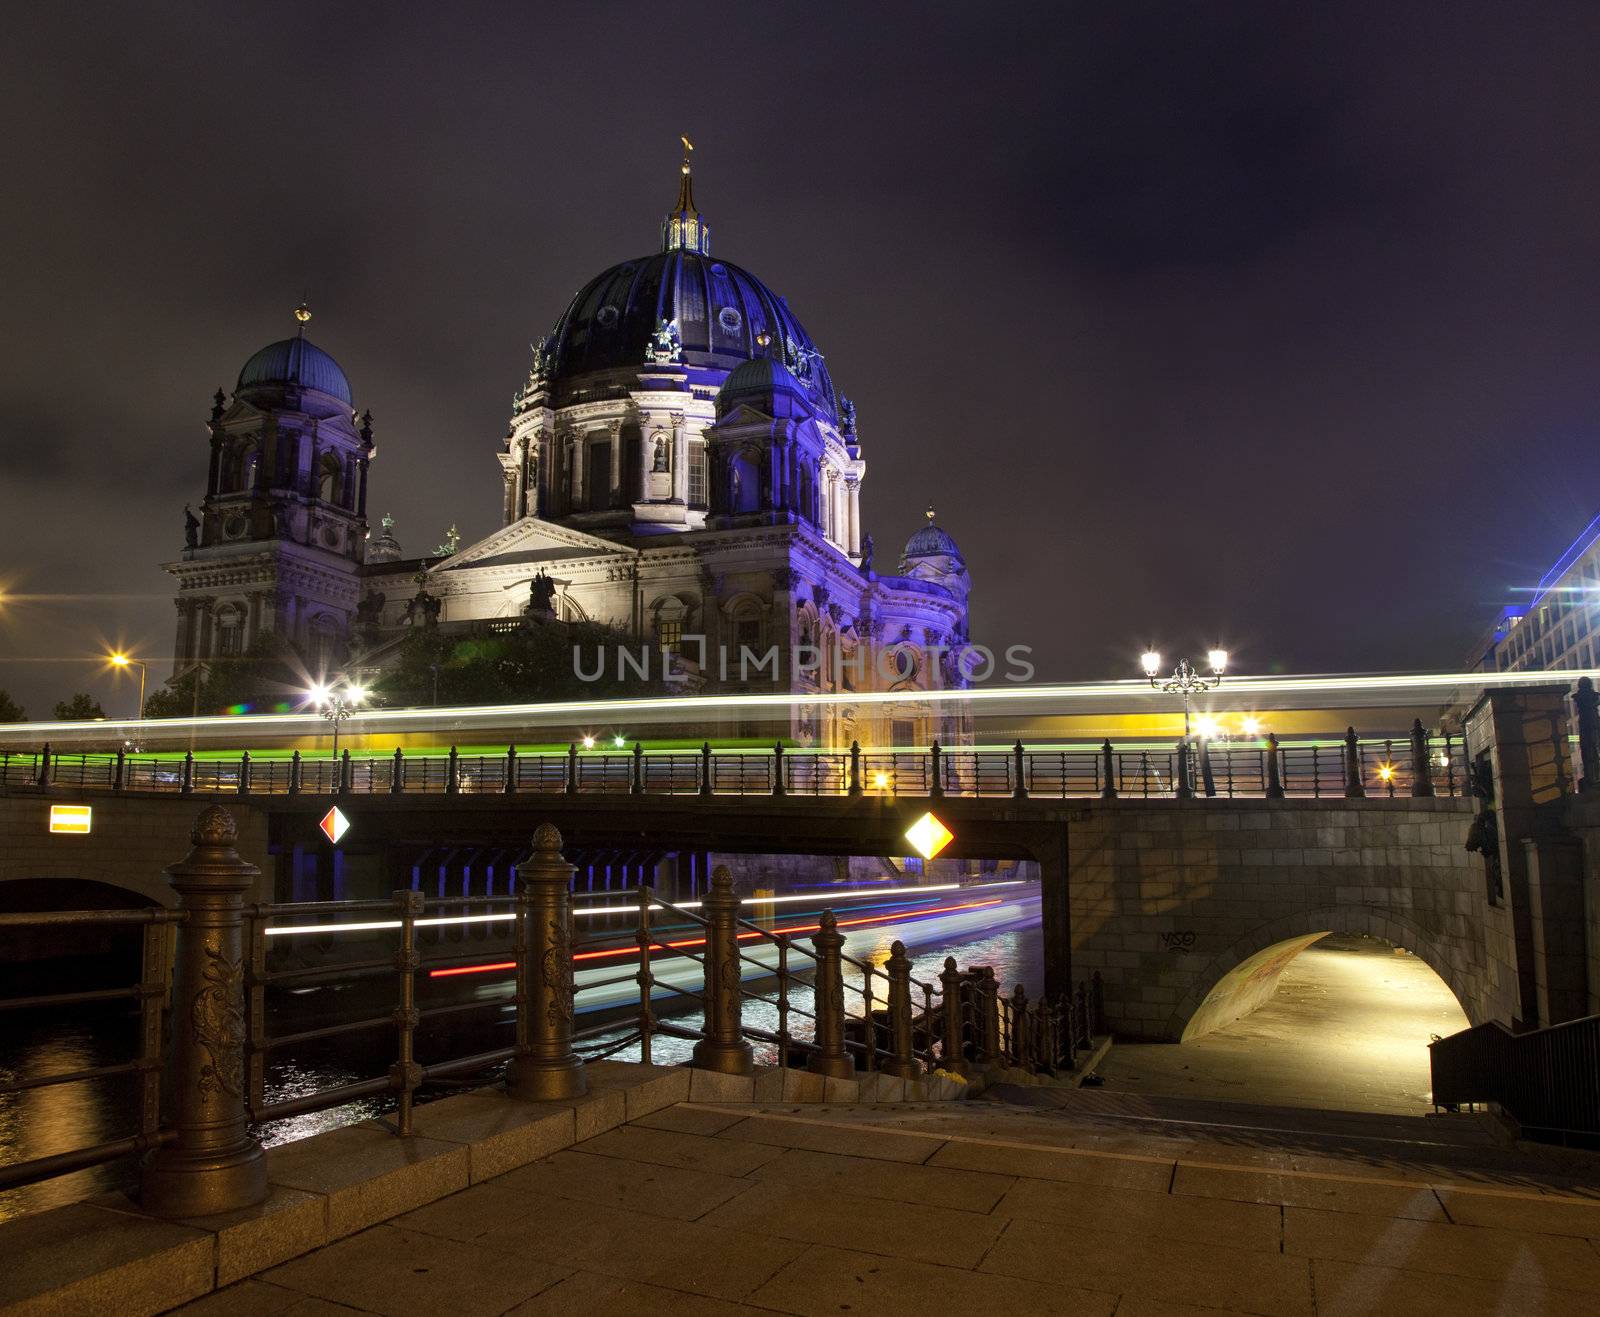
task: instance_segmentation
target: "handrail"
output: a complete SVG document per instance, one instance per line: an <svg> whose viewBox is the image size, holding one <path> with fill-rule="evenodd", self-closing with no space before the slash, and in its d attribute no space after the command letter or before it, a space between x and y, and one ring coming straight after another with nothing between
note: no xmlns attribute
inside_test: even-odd
<svg viewBox="0 0 1600 1317"><path fill-rule="evenodd" d="M0 1001L0 1010L44 1009L121 1000L137 1001L142 1039L136 1059L59 1074L18 1076L1 1093L137 1073L142 1084L138 1130L125 1137L0 1168L0 1187L43 1179L141 1151L160 1150L145 1170L145 1199L172 1216L200 1215L259 1202L266 1180L238 1170L260 1164L246 1121L270 1121L374 1098L395 1105L395 1131L410 1134L414 1104L424 1085L509 1064L506 1086L513 1096L537 1100L584 1091L583 1062L633 1049L649 1062L655 1036L693 1040L696 1065L747 1073L754 1043L774 1049L777 1064L835 1077L878 1072L909 1077L935 1068L964 1073L981 1066L1009 1065L1050 1072L1068 1063L1097 1027L1098 980L1059 1003L1026 1003L1020 988L1002 998L991 971L947 967L933 982L918 977L903 945L896 943L884 967L848 955L832 909L822 910L814 934L804 939L741 917L729 870L719 865L703 901L693 910L646 884L606 895L605 901L632 904L634 924L585 941L573 939L572 868L560 855L560 836L548 823L537 830L531 856L518 865L514 895L434 898L403 888L386 900L244 903L256 872L233 850L233 820L215 803L200 813L192 855L167 870L180 897L179 908L0 915L0 927L98 925L140 928L144 944L138 983ZM512 906L515 1045L418 1059L415 1041L423 1027L507 1009L505 996L465 1001L421 993L426 970L470 965L483 955L418 944L431 912L500 909ZM269 1066L288 1049L361 1035L393 1038L387 1069L293 1096L269 1094ZM334 978L392 982L390 1008L320 1023L287 1015L274 1031L275 1004L297 985ZM291 931L301 922L313 934L354 925L371 934L350 944L351 960L305 966ZM585 993L615 993L636 983L635 1020L620 1031L608 996L605 1018L577 1027L573 1015ZM636 958L577 983L575 958L594 945L626 953L630 940ZM185 1009L172 1015L173 1059L164 1065L162 1045L173 960L168 944L174 929L179 936L175 965ZM226 1176L195 1136L201 1128L237 1131ZM664 960L697 967L704 981L698 991L657 970ZM674 1019L657 1015L658 998L697 1013ZM745 1019L746 1002L777 1016Z"/></svg>
<svg viewBox="0 0 1600 1317"><path fill-rule="evenodd" d="M1274 736L1066 745L874 748L732 747L691 752L635 746L632 752L530 751L461 757L456 749L406 757L404 750L325 756L297 752L289 759L112 754L108 752L0 751L0 791L49 790L53 783L87 792L333 797L389 794L516 794L524 790L593 794L926 798L954 797L1041 800L1100 798L1447 796L1467 795L1465 743L1452 733L1431 737L1416 722L1408 734L1360 738L1352 727L1342 740L1280 741ZM650 773L650 764L668 765L673 772Z"/></svg>
<svg viewBox="0 0 1600 1317"><path fill-rule="evenodd" d="M1600 1132L1600 1014L1517 1034L1492 1021L1430 1042L1430 1064L1435 1108L1455 1109L1475 1104L1496 1103L1528 1130L1561 1135L1579 1134L1591 1142Z"/></svg>

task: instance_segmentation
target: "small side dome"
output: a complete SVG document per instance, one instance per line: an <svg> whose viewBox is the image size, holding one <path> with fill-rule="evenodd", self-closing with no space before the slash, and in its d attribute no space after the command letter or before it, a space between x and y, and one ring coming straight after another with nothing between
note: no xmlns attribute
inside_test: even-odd
<svg viewBox="0 0 1600 1317"><path fill-rule="evenodd" d="M951 536L934 522L935 510L930 506L926 512L927 524L914 533L907 542L903 555L905 559L945 556L964 564L964 559L956 543Z"/></svg>
<svg viewBox="0 0 1600 1317"><path fill-rule="evenodd" d="M292 386L316 390L335 397L348 406L353 406L351 387L342 369L330 355L304 338L298 336L270 344L257 352L246 362L239 375L236 393L256 387L275 387Z"/></svg>
<svg viewBox="0 0 1600 1317"><path fill-rule="evenodd" d="M752 402L771 399L780 394L787 394L804 401L806 395L801 383L789 369L775 358L762 356L743 362L730 373L716 395L716 408L719 418L741 402Z"/></svg>
<svg viewBox="0 0 1600 1317"><path fill-rule="evenodd" d="M392 532L395 521L392 515L386 514L381 519L381 533L369 542L366 557L367 563L372 564L395 562L403 558L402 546Z"/></svg>

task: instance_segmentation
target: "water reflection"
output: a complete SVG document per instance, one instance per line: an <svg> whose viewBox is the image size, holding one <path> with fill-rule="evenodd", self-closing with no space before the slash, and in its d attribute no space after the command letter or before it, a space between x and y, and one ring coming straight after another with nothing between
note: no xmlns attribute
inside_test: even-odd
<svg viewBox="0 0 1600 1317"><path fill-rule="evenodd" d="M0 1095L0 1166L136 1133L138 1076L128 1075ZM61 1073L128 1061L135 1055L139 1017L124 1007L100 1006L42 1016L7 1016L0 1054L0 1077L12 1082L23 1074ZM392 1061L392 1033L382 1030L352 1039L314 1043L274 1057L266 1081L266 1099L273 1103L384 1073ZM1002 983L1021 982L1033 997L1042 986L1042 934L1035 924L924 951L917 959L916 976L933 982L944 954L954 955L962 967L992 965ZM137 1177L136 1157L0 1193L0 1220L135 1185ZM393 1099L374 1098L265 1124L254 1131L268 1147L393 1111ZM418 1036L421 1060L508 1045L513 1021L508 1008L474 1026L470 1040L447 1028ZM347 986L298 998L285 1011L302 1020L326 1015L335 1000L340 1012L376 1013L375 1002L388 1000L388 986ZM814 1000L808 976L796 975L791 992L790 1032L801 1041L814 1037ZM779 1025L775 980L746 982L746 989L769 1000L747 1000L744 1014L751 1025L776 1033ZM847 952L880 968L889 955L892 935L853 929ZM659 1036L652 1041L652 1060L661 1065L689 1060L692 1041ZM774 1064L776 1047L756 1043L757 1064ZM846 987L847 1008L858 1012L861 996ZM608 1038L621 1038L634 1030L625 1018ZM691 1010L673 1018L692 1028L700 1018ZM639 1060L638 1044L614 1054L620 1059ZM859 991L861 975L847 966L846 982ZM509 987L483 985L489 996L506 995ZM274 1020L272 1032L287 1031L288 1020ZM882 998L882 977L875 980L875 993ZM419 1094L420 1101L452 1090Z"/></svg>

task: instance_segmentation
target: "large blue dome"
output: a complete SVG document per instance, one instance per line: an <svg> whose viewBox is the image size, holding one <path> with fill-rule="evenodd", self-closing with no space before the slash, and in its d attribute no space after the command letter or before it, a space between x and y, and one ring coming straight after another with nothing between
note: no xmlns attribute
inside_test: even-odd
<svg viewBox="0 0 1600 1317"><path fill-rule="evenodd" d="M934 556L947 556L964 562L961 552L953 539L946 531L931 522L931 512L929 522L914 533L907 542L903 555L906 559Z"/></svg>
<svg viewBox="0 0 1600 1317"><path fill-rule="evenodd" d="M353 406L350 384L342 369L330 355L302 337L298 336L270 344L257 352L244 364L237 381L236 392L257 386L293 386L318 390Z"/></svg>
<svg viewBox="0 0 1600 1317"><path fill-rule="evenodd" d="M614 265L588 282L576 295L546 341L551 380L559 396L582 387L577 380L594 372L641 368L662 320L676 324L684 365L726 374L743 362L767 357L785 366L824 415L836 421L836 394L822 355L785 302L749 271L695 250L680 246Z"/></svg>

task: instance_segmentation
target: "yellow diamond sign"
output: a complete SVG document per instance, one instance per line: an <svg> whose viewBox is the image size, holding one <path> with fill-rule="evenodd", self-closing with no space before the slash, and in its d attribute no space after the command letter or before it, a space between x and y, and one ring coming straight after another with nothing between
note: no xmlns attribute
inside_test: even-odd
<svg viewBox="0 0 1600 1317"><path fill-rule="evenodd" d="M919 854L931 861L954 839L954 835L933 813L927 812L906 831L905 836Z"/></svg>

